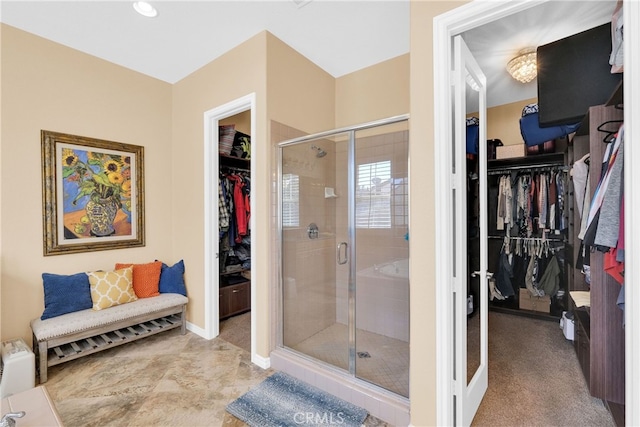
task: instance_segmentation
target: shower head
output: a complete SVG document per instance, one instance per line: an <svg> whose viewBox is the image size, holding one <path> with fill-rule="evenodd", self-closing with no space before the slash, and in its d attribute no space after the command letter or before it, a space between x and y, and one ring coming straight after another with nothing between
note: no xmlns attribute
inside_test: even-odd
<svg viewBox="0 0 640 427"><path fill-rule="evenodd" d="M321 148L314 145L312 145L311 148L312 149L317 151L316 156L316 157L321 158L325 156L328 153Z"/></svg>

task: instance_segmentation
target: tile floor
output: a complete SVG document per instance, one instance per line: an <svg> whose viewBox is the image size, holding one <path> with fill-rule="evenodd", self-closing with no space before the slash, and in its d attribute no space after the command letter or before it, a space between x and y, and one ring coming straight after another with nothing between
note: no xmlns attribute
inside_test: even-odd
<svg viewBox="0 0 640 427"><path fill-rule="evenodd" d="M250 353L218 337L212 340L206 340L190 332L181 336L179 330L173 330L49 368L49 379L45 385L54 402L63 422L66 427L107 426L192 426L245 426L245 424L225 411L225 406L273 373L270 369L264 370L250 363ZM371 415L365 422L365 426L389 426Z"/></svg>
<svg viewBox="0 0 640 427"><path fill-rule="evenodd" d="M356 335L356 352L366 353L369 357L356 357L356 369L357 377L373 383L402 396L409 397L409 343L381 335L361 330L357 330ZM303 341L293 349L343 369L348 369L348 336L347 325L336 323Z"/></svg>

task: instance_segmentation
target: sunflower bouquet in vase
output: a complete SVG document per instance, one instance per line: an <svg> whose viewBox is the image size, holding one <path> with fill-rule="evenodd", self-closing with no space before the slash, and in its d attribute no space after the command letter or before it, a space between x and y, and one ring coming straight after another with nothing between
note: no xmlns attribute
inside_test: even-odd
<svg viewBox="0 0 640 427"><path fill-rule="evenodd" d="M64 181L73 185L65 188L65 192L75 191L75 195L70 194L71 205L79 209L84 206L85 215L80 218L80 222L75 224L74 231L77 235L108 236L115 234L114 220L119 209L130 213L131 184L131 178L130 157L111 154L65 148L62 154L62 172ZM129 221L131 214L127 214Z"/></svg>

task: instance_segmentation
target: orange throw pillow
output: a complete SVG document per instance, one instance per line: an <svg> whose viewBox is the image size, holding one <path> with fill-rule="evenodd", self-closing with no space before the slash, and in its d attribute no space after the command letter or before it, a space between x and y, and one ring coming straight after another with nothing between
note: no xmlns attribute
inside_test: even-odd
<svg viewBox="0 0 640 427"><path fill-rule="evenodd" d="M133 288L135 293L138 298L146 298L160 295L159 294L159 282L162 264L161 260L145 264L132 264L116 263L115 270L133 266Z"/></svg>

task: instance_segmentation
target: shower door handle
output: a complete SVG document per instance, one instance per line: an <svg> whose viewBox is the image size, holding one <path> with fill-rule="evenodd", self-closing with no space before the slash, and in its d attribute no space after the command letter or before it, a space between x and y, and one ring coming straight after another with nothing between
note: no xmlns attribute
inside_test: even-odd
<svg viewBox="0 0 640 427"><path fill-rule="evenodd" d="M339 265L343 265L347 263L348 261L347 248L348 246L346 242L342 242L337 245L337 262ZM341 248L344 248L344 258L341 257Z"/></svg>

